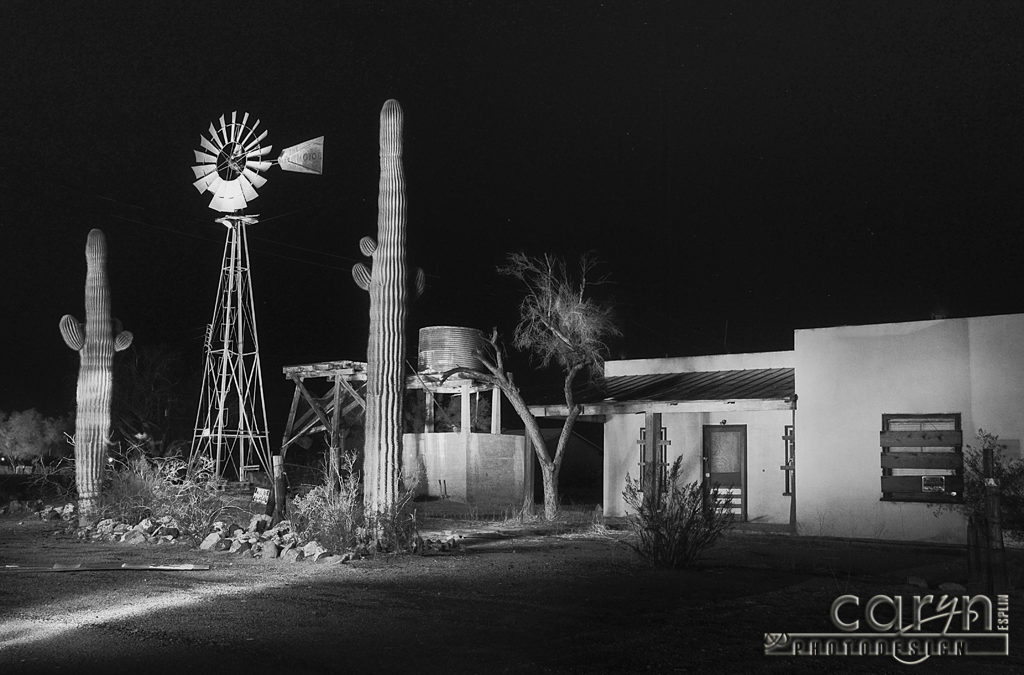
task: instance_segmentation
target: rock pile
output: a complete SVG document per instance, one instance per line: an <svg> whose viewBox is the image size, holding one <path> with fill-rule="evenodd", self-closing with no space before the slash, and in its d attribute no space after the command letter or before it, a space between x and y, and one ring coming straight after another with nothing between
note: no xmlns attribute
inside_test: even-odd
<svg viewBox="0 0 1024 675"><path fill-rule="evenodd" d="M290 521L284 520L271 527L272 517L263 515L255 515L245 529L236 523L217 522L213 524L213 528L200 545L201 550L226 552L252 558L279 559L290 562L296 562L305 560L314 562L337 563L346 562L354 557L353 553L336 554L326 549L315 540L300 546L299 536L292 528Z"/></svg>
<svg viewBox="0 0 1024 675"><path fill-rule="evenodd" d="M157 518L145 518L133 526L122 521L108 518L99 521L92 525L77 528L74 533L79 539L86 540L120 542L133 545L146 544L162 544L178 542L182 537L183 531L175 520L170 515Z"/></svg>

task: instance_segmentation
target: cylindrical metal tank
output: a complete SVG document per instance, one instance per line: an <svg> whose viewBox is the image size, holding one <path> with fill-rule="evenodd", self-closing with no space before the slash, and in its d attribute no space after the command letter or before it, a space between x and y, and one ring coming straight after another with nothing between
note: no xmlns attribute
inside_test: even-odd
<svg viewBox="0 0 1024 675"><path fill-rule="evenodd" d="M432 326L419 329L418 358L418 370L442 372L458 366L476 369L483 369L483 365L473 352L484 345L485 339L481 331L473 328L450 326Z"/></svg>

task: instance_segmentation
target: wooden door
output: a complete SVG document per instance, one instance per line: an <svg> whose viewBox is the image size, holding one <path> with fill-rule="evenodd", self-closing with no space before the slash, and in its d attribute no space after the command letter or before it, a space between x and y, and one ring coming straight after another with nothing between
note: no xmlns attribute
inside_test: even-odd
<svg viewBox="0 0 1024 675"><path fill-rule="evenodd" d="M719 488L720 501L728 501L729 510L740 520L746 520L746 450L747 430L745 425L706 425L704 429L703 439L704 481L706 491L717 484Z"/></svg>

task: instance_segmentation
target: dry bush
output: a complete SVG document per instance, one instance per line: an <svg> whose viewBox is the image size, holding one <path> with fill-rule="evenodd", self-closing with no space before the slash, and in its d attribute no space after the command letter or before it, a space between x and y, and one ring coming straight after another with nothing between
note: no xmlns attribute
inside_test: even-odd
<svg viewBox="0 0 1024 675"><path fill-rule="evenodd" d="M109 463L103 491L101 511L103 517L119 519L134 524L146 517L171 516L183 533L197 538L203 536L227 504L215 472L215 462L209 458L197 458L190 463L180 458L161 458L150 460L140 457L121 462Z"/></svg>
<svg viewBox="0 0 1024 675"><path fill-rule="evenodd" d="M720 501L717 485L706 493L698 482L680 485L681 457L676 459L668 471L665 489L659 500L644 499L641 483L627 475L623 496L632 513L628 520L638 540L636 544L630 544L637 552L655 566L677 568L689 566L731 526L734 517Z"/></svg>
<svg viewBox="0 0 1024 675"><path fill-rule="evenodd" d="M367 514L363 505L361 475L357 468L357 454L350 451L341 458L340 475L332 481L329 466L323 469L324 481L303 496L298 496L290 503L289 511L293 525L300 534L300 542L304 543L315 539L324 547L335 551L363 547L370 551L410 551L416 534L414 513L410 509L413 490L404 491L393 508L385 513Z"/></svg>

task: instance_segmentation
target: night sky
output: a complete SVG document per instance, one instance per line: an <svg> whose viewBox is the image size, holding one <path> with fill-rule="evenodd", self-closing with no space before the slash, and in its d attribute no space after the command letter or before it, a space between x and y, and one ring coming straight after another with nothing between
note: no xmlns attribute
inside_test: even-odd
<svg viewBox="0 0 1024 675"><path fill-rule="evenodd" d="M213 308L224 230L192 184L193 151L211 121L234 110L260 117L276 150L319 135L327 136L323 177L272 171L249 211L262 217L249 236L272 439L279 438L290 392L280 373L283 365L333 359L365 359L368 299L350 279L361 236L376 234L378 113L385 99L397 98L405 110L409 261L428 272L428 292L410 309L410 350L420 326L451 324L513 331L518 288L493 270L508 252L553 253L571 258L594 249L612 283L597 289L615 307L623 335L612 343L612 359L789 349L794 328L1024 312L1024 8L1018 3L838 3L462 2L242 3L1 3L0 12L0 268L3 315L0 408L66 412L72 406L78 357L64 346L56 324L63 313L83 317L84 245L90 227L107 233L114 310L138 345L171 344L201 368L201 338ZM526 361L515 360L516 374L528 379Z"/></svg>

